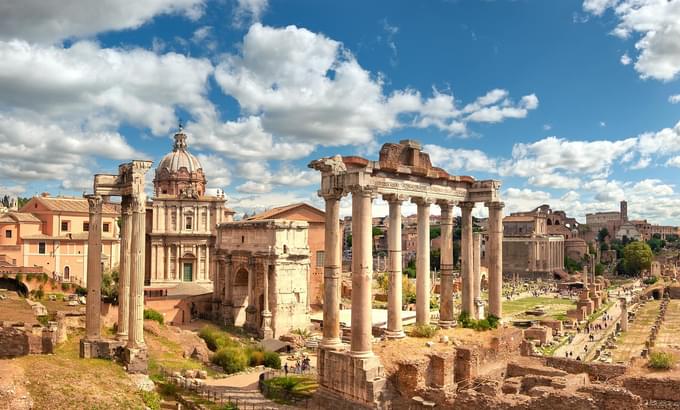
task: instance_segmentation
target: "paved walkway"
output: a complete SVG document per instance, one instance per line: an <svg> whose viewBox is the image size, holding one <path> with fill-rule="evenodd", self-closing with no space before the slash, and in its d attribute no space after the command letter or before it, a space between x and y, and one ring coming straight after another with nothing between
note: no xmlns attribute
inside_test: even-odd
<svg viewBox="0 0 680 410"><path fill-rule="evenodd" d="M621 362L628 362L631 358L640 357L642 351L645 347L645 343L658 314L661 301L657 300L651 300L640 306L633 321L629 324L628 331L624 333L613 352L612 359L614 363Z"/></svg>
<svg viewBox="0 0 680 410"><path fill-rule="evenodd" d="M572 352L571 358L585 360L590 357L593 357L591 353L595 351L598 345L604 341L610 332L614 330L621 313L621 311L619 303L615 303L605 312L610 319L604 322L604 314L599 318L590 324L592 330L588 333L584 330L574 336L572 341L557 349L554 354L555 357L567 357L566 352ZM598 325L602 327L601 331L596 329ZM590 340L590 335L594 335L594 340Z"/></svg>

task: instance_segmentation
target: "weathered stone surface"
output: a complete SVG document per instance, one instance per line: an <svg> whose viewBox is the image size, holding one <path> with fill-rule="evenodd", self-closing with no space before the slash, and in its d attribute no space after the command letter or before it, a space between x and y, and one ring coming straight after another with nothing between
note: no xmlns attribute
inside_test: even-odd
<svg viewBox="0 0 680 410"><path fill-rule="evenodd" d="M680 402L680 378L676 377L649 377L628 377L623 379L623 386L635 394L645 399L673 401Z"/></svg>

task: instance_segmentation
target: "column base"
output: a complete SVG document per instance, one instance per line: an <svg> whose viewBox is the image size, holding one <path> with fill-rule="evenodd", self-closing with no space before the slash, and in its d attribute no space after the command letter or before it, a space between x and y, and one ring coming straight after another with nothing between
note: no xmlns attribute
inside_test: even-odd
<svg viewBox="0 0 680 410"><path fill-rule="evenodd" d="M457 321L455 320L441 320L437 323L439 327L444 329L453 328L457 326Z"/></svg>
<svg viewBox="0 0 680 410"><path fill-rule="evenodd" d="M124 349L122 358L125 365L128 373L141 373L146 374L148 371L148 352L145 346L140 348L132 348L128 347Z"/></svg>
<svg viewBox="0 0 680 410"><path fill-rule="evenodd" d="M119 333L120 334L116 334L115 339L122 342L127 342L128 338L128 334L126 332L125 334Z"/></svg>
<svg viewBox="0 0 680 410"><path fill-rule="evenodd" d="M80 339L80 352L79 354L80 358L88 358L86 359L95 358L99 358L99 345L97 340L92 340Z"/></svg>
<svg viewBox="0 0 680 410"><path fill-rule="evenodd" d="M323 404L324 408L350 409L367 408L381 408L380 404L383 402L386 389L386 381L383 367L378 357L373 355L361 358L352 356L350 352L330 350L320 348L318 358L319 390L317 394L320 399L325 398L330 399Z"/></svg>
<svg viewBox="0 0 680 410"><path fill-rule="evenodd" d="M406 335L403 330L392 331L390 330L385 330L384 333L387 339L393 340L400 339L401 339L407 336Z"/></svg>
<svg viewBox="0 0 680 410"><path fill-rule="evenodd" d="M80 344L80 358L97 358L113 360L121 357L121 351L126 342L114 339L109 339L91 340L81 339Z"/></svg>
<svg viewBox="0 0 680 410"><path fill-rule="evenodd" d="M347 348L346 344L342 343L342 340L338 337L339 338L334 338L322 339L319 345L320 348L323 348L329 350L343 350Z"/></svg>
<svg viewBox="0 0 680 410"><path fill-rule="evenodd" d="M485 318L485 308L484 302L480 299L476 299L475 302L475 319L480 320Z"/></svg>

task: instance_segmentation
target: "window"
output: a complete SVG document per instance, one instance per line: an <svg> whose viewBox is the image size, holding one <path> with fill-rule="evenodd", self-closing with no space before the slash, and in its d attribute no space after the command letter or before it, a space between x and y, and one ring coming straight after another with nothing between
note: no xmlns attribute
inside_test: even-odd
<svg viewBox="0 0 680 410"><path fill-rule="evenodd" d="M5 233L5 237L8 238L12 238L12 230L6 230Z"/></svg>
<svg viewBox="0 0 680 410"><path fill-rule="evenodd" d="M45 251L46 245L45 247L45 242L39 242L38 245L38 252L39 254L43 254L47 253Z"/></svg>
<svg viewBox="0 0 680 410"><path fill-rule="evenodd" d="M192 218L191 216L187 216L186 218L185 229L189 230L192 229Z"/></svg>
<svg viewBox="0 0 680 410"><path fill-rule="evenodd" d="M323 251L317 251L316 254L316 267L324 267L325 261L325 252Z"/></svg>
<svg viewBox="0 0 680 410"><path fill-rule="evenodd" d="M61 224L61 231L68 231L69 229L69 221L62 221Z"/></svg>
<svg viewBox="0 0 680 410"><path fill-rule="evenodd" d="M103 232L109 232L110 228L110 224L108 223L104 223L103 226Z"/></svg>
<svg viewBox="0 0 680 410"><path fill-rule="evenodd" d="M89 230L89 222L83 222L83 230L84 232L88 232Z"/></svg>

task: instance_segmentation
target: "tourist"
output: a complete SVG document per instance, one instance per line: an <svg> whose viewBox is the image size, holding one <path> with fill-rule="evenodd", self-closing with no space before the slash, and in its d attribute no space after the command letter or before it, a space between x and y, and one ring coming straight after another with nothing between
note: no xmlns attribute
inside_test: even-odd
<svg viewBox="0 0 680 410"><path fill-rule="evenodd" d="M286 377L288 376L288 372L289 370L287 361L284 365L283 369Z"/></svg>

